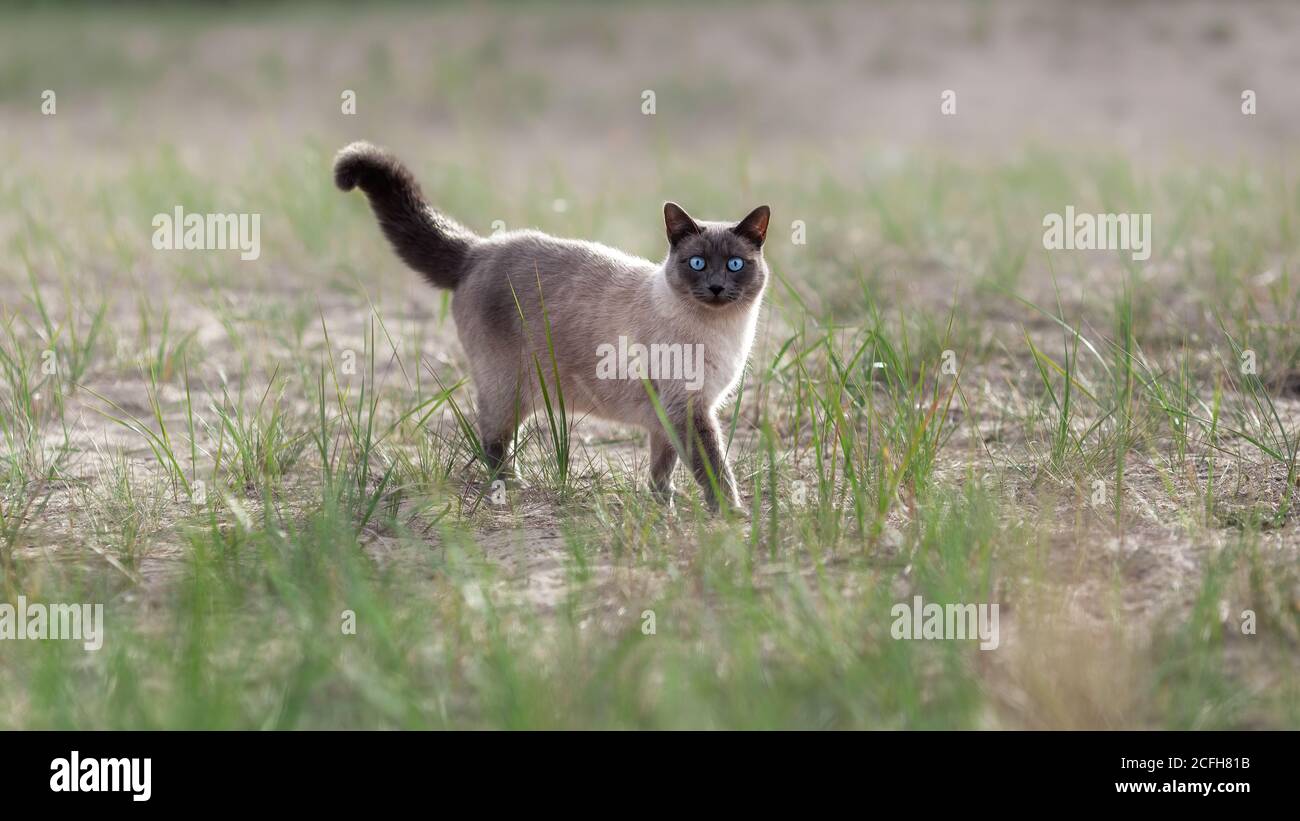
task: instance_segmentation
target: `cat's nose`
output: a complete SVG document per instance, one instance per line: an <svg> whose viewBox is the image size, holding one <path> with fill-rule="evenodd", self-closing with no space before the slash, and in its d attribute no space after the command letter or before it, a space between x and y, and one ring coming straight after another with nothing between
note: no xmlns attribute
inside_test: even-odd
<svg viewBox="0 0 1300 821"><path fill-rule="evenodd" d="M724 287L720 285L710 285L709 289L713 294L716 297L720 295L724 289Z"/></svg>

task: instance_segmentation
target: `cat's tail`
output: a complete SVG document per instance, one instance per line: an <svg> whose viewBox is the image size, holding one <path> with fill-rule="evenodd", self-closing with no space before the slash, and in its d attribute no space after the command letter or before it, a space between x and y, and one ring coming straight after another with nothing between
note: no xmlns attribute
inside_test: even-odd
<svg viewBox="0 0 1300 821"><path fill-rule="evenodd" d="M334 162L334 180L341 190L350 191L358 187L366 194L382 230L399 257L436 287L454 289L461 279L470 250L478 238L473 232L438 212L428 205L412 173L391 154L367 142L354 142L340 151Z"/></svg>

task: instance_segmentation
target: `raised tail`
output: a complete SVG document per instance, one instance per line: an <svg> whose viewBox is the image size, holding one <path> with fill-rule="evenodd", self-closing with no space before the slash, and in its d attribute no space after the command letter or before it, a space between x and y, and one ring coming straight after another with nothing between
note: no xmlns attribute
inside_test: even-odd
<svg viewBox="0 0 1300 821"><path fill-rule="evenodd" d="M382 230L399 257L436 287L455 289L462 276L470 249L478 238L468 229L436 211L428 205L414 176L400 161L382 149L365 142L355 142L341 150L336 157L334 165L335 182L342 191L349 191L358 187L366 194Z"/></svg>

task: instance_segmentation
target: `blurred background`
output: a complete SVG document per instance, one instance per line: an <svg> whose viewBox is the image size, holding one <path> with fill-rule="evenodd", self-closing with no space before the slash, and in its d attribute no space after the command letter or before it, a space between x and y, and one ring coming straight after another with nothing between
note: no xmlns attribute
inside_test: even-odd
<svg viewBox="0 0 1300 821"><path fill-rule="evenodd" d="M661 253L658 202L678 198L694 211L722 216L770 198L781 226L802 219L810 239L796 278L826 285L812 300L841 296L835 266L912 265L914 276L945 269L959 290L986 276L1005 283L1011 274L989 270L1037 245L1042 212L1145 197L1144 180L1192 162L1252 171L1261 182L1285 168L1300 112L1294 45L1299 9L1280 1L1233 9L1218 3L1011 2L835 3L527 3L381 4L362 10L343 4L123 5L110 13L92 4L6 5L0 59L0 137L10 159L6 216L11 231L19 213L72 214L58 182L94 200L96 183L125 184L113 201L117 220L136 199L189 197L235 211L263 211L272 251L257 268L262 272L290 260L304 239L329 245L333 231L322 230L339 204L318 169L339 146L359 137L389 146L418 170L437 203L484 233L497 221L599 238L653 257ZM1169 253L1186 244L1177 219L1156 217L1157 238ZM1088 180L1072 180L1066 157L1092 163ZM1027 254L1032 286L1046 275L1039 254ZM57 115L42 115L42 93L57 93ZM1116 202L1105 210L1151 211L1151 204ZM1242 115L1242 93L1255 94L1256 114ZM355 114L343 114L343 93L354 92ZM141 211L161 212L166 206L141 202ZM946 302L952 288L933 283Z"/></svg>
<svg viewBox="0 0 1300 821"><path fill-rule="evenodd" d="M770 152L813 148L818 156L863 162L864 144L903 151L922 145L957 150L1010 150L1028 138L1062 146L1102 146L1160 154L1174 147L1232 153L1277 148L1294 130L1297 9L1290 3L1254 3L1241 10L1212 2L975 2L870 3L518 3L378 4L362 11L347 4L125 4L107 14L93 4L6 4L2 96L8 128L32 128L41 122L31 89L61 90L60 118L40 126L49 133L28 151L60 151L77 143L109 153L147 139L208 151L311 136L332 142L360 131L432 155L475 145L506 163L540 159L566 171L582 168L611 172L632 155L654 158L656 147ZM1242 121L1238 102L1245 87L1258 93L1258 114ZM357 92L356 118L343 120L338 102L343 88ZM956 116L939 117L939 94L947 88L958 92ZM659 97L655 117L641 115L641 94L649 88Z"/></svg>

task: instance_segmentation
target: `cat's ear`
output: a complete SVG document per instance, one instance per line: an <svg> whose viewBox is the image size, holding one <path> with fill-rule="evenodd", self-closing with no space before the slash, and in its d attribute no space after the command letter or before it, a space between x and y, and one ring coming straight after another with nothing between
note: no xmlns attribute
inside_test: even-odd
<svg viewBox="0 0 1300 821"><path fill-rule="evenodd" d="M680 240L689 235L701 233L702 229L687 212L674 202L666 202L664 206L664 214L667 236L671 245L676 245Z"/></svg>
<svg viewBox="0 0 1300 821"><path fill-rule="evenodd" d="M766 204L756 208L735 226L732 231L761 248L765 240L770 216L770 209Z"/></svg>

